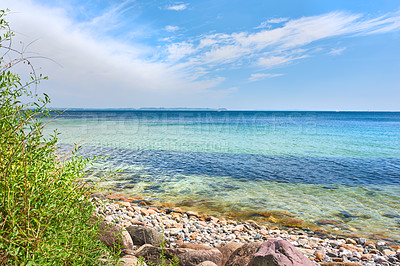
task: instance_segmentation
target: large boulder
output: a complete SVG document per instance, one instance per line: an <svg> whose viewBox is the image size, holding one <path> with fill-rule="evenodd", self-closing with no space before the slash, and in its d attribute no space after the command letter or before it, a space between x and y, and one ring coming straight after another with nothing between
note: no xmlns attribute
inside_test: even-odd
<svg viewBox="0 0 400 266"><path fill-rule="evenodd" d="M251 242L253 243L249 243L245 244L234 251L226 263L225 266L242 266L247 265L250 261L253 255L258 249L261 245L261 242Z"/></svg>
<svg viewBox="0 0 400 266"><path fill-rule="evenodd" d="M139 258L139 257L143 257L146 262L149 262L154 264L155 265L159 265L163 263L162 260L164 260L164 263L170 261L174 261L178 260L177 256L180 254L192 251L195 251L191 249L181 248L176 248L172 249L168 248L162 248L153 246L149 244L144 244L146 245L143 245L138 249L134 251L126 251L127 254L132 255Z"/></svg>
<svg viewBox="0 0 400 266"><path fill-rule="evenodd" d="M162 234L154 229L149 227L139 226L130 226L126 228L126 229L130 235L132 240L135 245L140 245L149 244L155 246L160 246L164 239Z"/></svg>
<svg viewBox="0 0 400 266"><path fill-rule="evenodd" d="M234 242L230 242L223 246L217 247L222 254L222 265L225 265L227 261L228 261L230 257L236 250L244 245L243 243Z"/></svg>
<svg viewBox="0 0 400 266"><path fill-rule="evenodd" d="M212 249L212 247L205 245L201 244L189 243L183 243L181 246L180 244L180 248L187 248L195 250L201 250L208 249Z"/></svg>
<svg viewBox="0 0 400 266"><path fill-rule="evenodd" d="M316 264L311 261L293 246L292 244L285 240L270 239L262 244L256 253L252 257L248 265L249 266L296 266L300 265L307 266L315 266Z"/></svg>
<svg viewBox="0 0 400 266"><path fill-rule="evenodd" d="M217 248L213 248L211 249L195 250L183 253L177 255L177 257L180 263L180 265L185 266L196 266L203 262L208 261L210 261L218 265L222 265L222 254Z"/></svg>
<svg viewBox="0 0 400 266"><path fill-rule="evenodd" d="M108 223L104 221L100 222L99 238L106 246L115 251L119 248L124 249L133 249L133 242L129 233L124 229L118 225L117 225L113 223Z"/></svg>

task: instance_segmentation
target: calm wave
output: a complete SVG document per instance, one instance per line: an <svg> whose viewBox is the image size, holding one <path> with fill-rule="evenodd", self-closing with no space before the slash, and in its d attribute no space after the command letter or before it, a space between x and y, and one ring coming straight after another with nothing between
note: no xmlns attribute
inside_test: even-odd
<svg viewBox="0 0 400 266"><path fill-rule="evenodd" d="M120 173L107 181L105 185L113 189L132 195L139 193L156 200L191 206L209 212L221 213L236 212L250 216L257 211L288 211L295 217L317 224L322 220L331 220L344 225L334 230L346 230L362 234L382 234L399 241L400 214L399 210L400 192L400 113L392 112L254 112L224 111L220 112L206 111L67 111L55 118L46 129L50 132L56 128L61 131L60 142L64 149L69 149L71 144L81 141L83 155L108 155L106 162L98 162L93 170L93 176L110 169L119 169Z"/></svg>

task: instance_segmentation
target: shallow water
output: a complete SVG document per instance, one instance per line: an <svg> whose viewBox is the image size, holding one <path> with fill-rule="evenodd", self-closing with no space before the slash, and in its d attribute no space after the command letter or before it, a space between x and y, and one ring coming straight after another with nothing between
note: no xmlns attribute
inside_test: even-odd
<svg viewBox="0 0 400 266"><path fill-rule="evenodd" d="M97 176L110 169L120 169L119 173L105 182L105 186L132 196L139 194L152 199L191 207L208 213L223 214L238 214L244 217L257 218L262 211L275 213L271 216L281 218L282 210L286 216L303 220L306 224L321 224L327 219L335 225L326 226L332 230L363 235L379 234L400 241L400 113L334 112L238 112L180 111L67 111L49 124L46 131L50 132L56 128L61 132L60 142L65 150L79 141L84 155L109 155L108 160L94 164L92 175Z"/></svg>

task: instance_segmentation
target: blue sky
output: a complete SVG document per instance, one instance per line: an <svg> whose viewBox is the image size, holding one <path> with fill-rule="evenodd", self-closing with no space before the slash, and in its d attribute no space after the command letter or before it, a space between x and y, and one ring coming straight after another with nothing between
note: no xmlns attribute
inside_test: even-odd
<svg viewBox="0 0 400 266"><path fill-rule="evenodd" d="M33 60L39 71L49 76L49 81L45 81L39 88L51 96L53 106L62 107L113 108L166 107L200 107L237 109L286 110L400 110L400 2L396 0L388 1L361 0L357 1L189 1L125 1L3 0L2 8L8 7L12 11L8 18L16 35L16 39L26 45L35 40L27 49L26 55L37 54L51 59Z"/></svg>

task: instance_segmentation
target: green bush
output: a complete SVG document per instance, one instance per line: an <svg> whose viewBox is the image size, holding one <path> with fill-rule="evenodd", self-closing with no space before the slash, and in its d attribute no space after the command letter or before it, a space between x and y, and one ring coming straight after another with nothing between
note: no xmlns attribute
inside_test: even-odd
<svg viewBox="0 0 400 266"><path fill-rule="evenodd" d="M90 197L95 187L87 182L81 181L85 174L84 167L92 161L78 156L74 153L61 156L57 149L57 132L50 136L44 136L42 132L45 125L42 119L50 114L46 106L49 102L49 97L45 94L41 98L31 91L30 86L36 89L37 83L46 78L35 74L28 58L11 47L12 33L5 18L7 11L1 10L0 15L0 50L4 55L0 59L0 131L0 265L5 264L71 265L99 264L99 258L109 256L106 247L98 240L99 220L93 216L94 208L90 202ZM20 76L12 71L15 65L24 63L31 68L31 77L27 82L23 82Z"/></svg>

